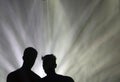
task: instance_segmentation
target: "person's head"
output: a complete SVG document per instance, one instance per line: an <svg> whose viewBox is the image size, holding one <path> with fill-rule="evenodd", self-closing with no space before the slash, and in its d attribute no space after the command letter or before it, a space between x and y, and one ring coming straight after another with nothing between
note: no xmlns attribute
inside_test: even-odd
<svg viewBox="0 0 120 82"><path fill-rule="evenodd" d="M45 55L43 58L42 56L43 64L43 68L46 74L48 75L55 71L56 65L57 67L56 61L56 57L52 54L49 54Z"/></svg>
<svg viewBox="0 0 120 82"><path fill-rule="evenodd" d="M29 47L25 49L24 52L23 58L24 62L24 67L25 65L26 69L31 69L36 59L38 53L37 50L32 47Z"/></svg>

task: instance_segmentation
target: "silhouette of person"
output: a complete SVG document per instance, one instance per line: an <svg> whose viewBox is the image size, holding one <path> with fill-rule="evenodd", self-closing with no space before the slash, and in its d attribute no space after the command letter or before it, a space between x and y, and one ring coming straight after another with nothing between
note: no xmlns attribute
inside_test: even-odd
<svg viewBox="0 0 120 82"><path fill-rule="evenodd" d="M29 47L25 49L24 52L23 59L24 61L22 67L18 69L17 70L12 72L9 74L8 74L7 78L7 82L40 82L40 80L41 78L31 70L32 67L34 63L37 56L38 51L37 53L36 49L32 48L33 47Z"/></svg>
<svg viewBox="0 0 120 82"><path fill-rule="evenodd" d="M48 76L43 77L41 80L41 82L74 82L74 80L70 77L57 74L56 75L55 69L57 66L56 62L56 58L53 54L49 54L47 55L43 57L42 56L43 64L43 68L45 72L47 75Z"/></svg>

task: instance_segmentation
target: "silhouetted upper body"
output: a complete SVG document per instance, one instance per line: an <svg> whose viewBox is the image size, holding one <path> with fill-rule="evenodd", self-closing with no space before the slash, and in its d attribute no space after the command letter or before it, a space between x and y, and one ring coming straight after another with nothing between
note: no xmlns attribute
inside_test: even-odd
<svg viewBox="0 0 120 82"><path fill-rule="evenodd" d="M41 78L31 70L32 67L34 63L37 56L37 52L34 48L30 47L29 47L25 49L23 58L24 62L23 61L23 66L15 71L14 71L9 74L8 74L7 78L7 82L40 82L40 80Z"/></svg>
<svg viewBox="0 0 120 82"><path fill-rule="evenodd" d="M57 65L56 62L56 57L52 54L48 55L47 55L43 57L42 56L43 64L43 68L45 72L47 75L48 76L46 76L40 80L42 81L40 82L74 82L74 81L71 77L60 75L55 73L55 69Z"/></svg>
<svg viewBox="0 0 120 82"><path fill-rule="evenodd" d="M9 74L7 78L7 82L40 82L40 77L32 71L30 70L25 70L22 68L19 69Z"/></svg>
<svg viewBox="0 0 120 82"><path fill-rule="evenodd" d="M45 78L42 78L41 82L74 82L72 78L67 76L60 75L56 74L52 74L54 75L43 77Z"/></svg>

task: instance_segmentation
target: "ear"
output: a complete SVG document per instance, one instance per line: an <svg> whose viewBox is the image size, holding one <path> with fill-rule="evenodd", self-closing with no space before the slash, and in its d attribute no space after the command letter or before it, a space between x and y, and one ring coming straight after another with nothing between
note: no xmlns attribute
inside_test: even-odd
<svg viewBox="0 0 120 82"><path fill-rule="evenodd" d="M57 64L55 64L54 66L56 69L57 65Z"/></svg>
<svg viewBox="0 0 120 82"><path fill-rule="evenodd" d="M25 60L25 57L23 55L22 59Z"/></svg>

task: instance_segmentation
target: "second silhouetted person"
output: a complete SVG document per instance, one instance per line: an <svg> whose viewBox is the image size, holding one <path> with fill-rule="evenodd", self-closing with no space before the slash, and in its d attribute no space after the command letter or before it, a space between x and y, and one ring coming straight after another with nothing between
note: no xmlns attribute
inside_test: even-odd
<svg viewBox="0 0 120 82"><path fill-rule="evenodd" d="M57 66L56 61L56 57L52 54L47 54L49 55L44 55L46 56L42 57L43 63L43 68L44 70L47 75L48 76L46 76L43 78L42 78L41 82L74 82L72 78L70 77L57 74L56 75L55 69Z"/></svg>

